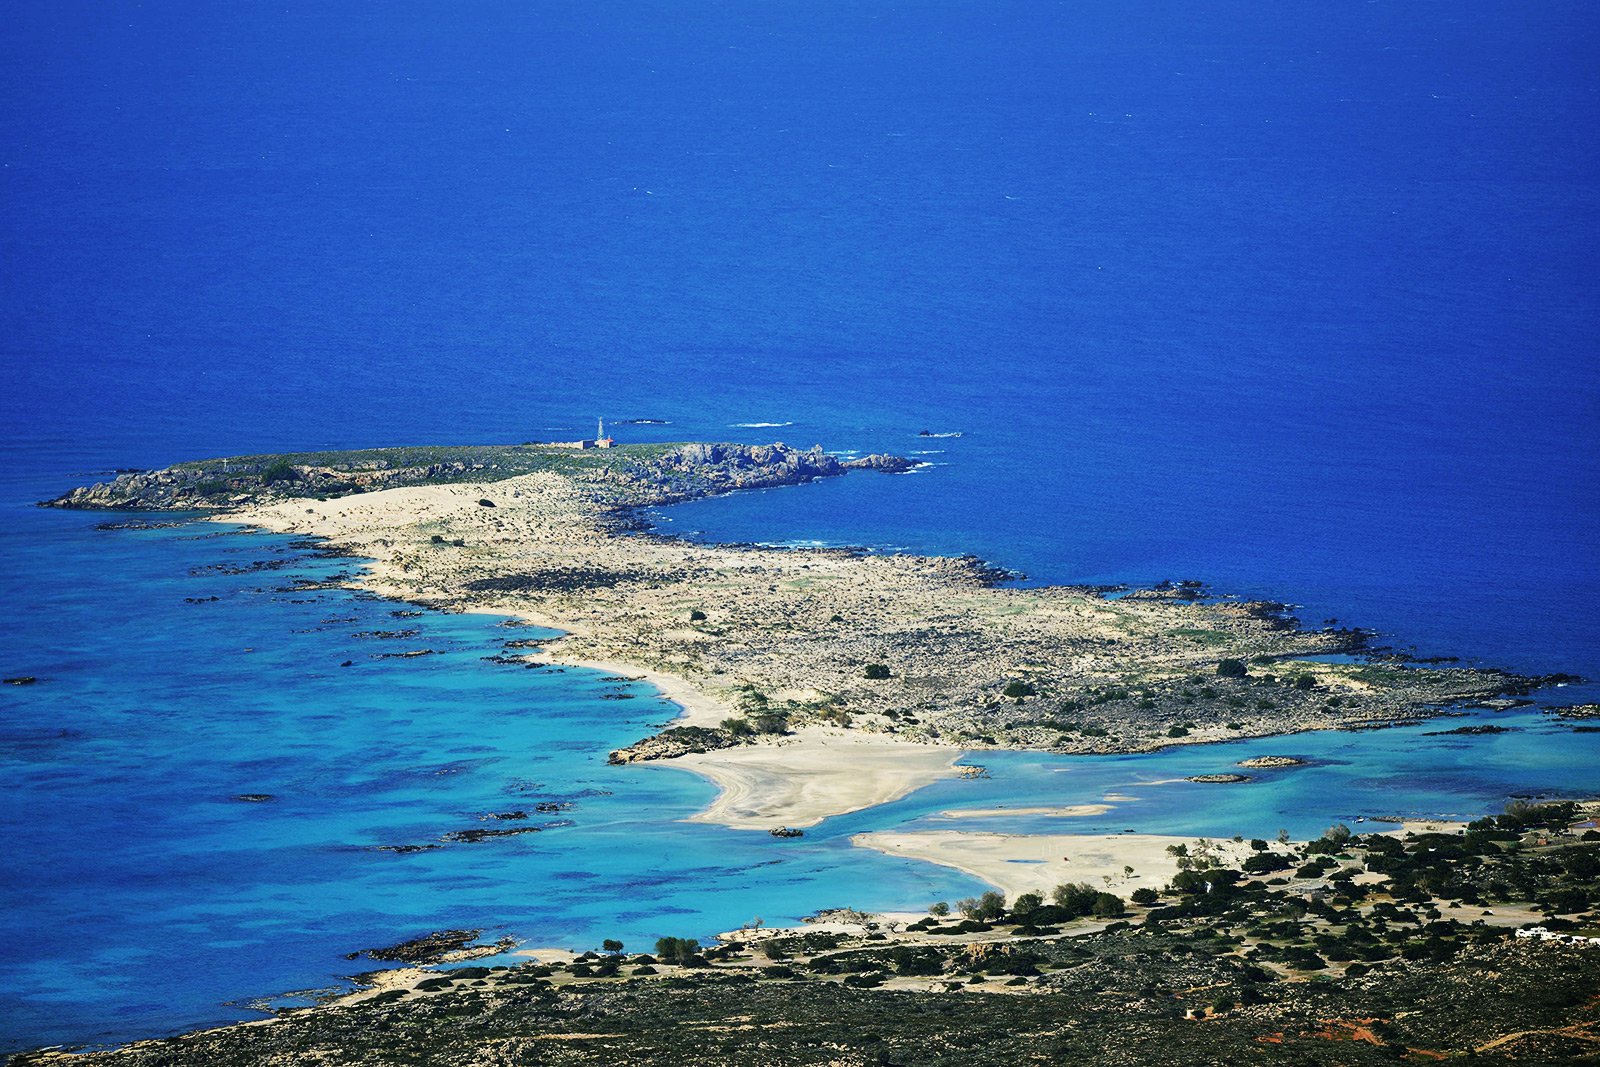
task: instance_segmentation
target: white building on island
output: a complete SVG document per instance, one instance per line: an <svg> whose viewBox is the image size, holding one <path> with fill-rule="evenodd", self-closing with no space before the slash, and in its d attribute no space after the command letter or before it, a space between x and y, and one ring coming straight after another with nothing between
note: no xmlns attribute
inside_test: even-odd
<svg viewBox="0 0 1600 1067"><path fill-rule="evenodd" d="M548 446L555 447L581 449L589 449L593 448L608 449L615 445L615 440L608 436L605 431L603 417L598 420L596 439L588 440L557 442L548 442Z"/></svg>

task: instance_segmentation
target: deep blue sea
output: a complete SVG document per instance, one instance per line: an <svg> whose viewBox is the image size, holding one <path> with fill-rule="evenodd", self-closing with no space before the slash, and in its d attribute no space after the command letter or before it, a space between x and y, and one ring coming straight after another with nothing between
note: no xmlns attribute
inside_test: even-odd
<svg viewBox="0 0 1600 1067"><path fill-rule="evenodd" d="M342 954L444 926L475 926L574 947L794 917L820 906L914 904L973 891L961 875L848 848L849 832L918 822L962 796L1072 803L1237 758L1221 748L1098 762L984 754L994 779L938 786L787 842L677 822L709 799L710 786L672 768L606 769L603 752L672 714L651 692L581 672L527 671L485 661L508 635L491 617L391 617L398 606L339 593L286 594L291 579L346 568L270 538L199 527L132 533L27 505L112 469L271 449L570 438L604 415L623 440L726 439L915 453L928 467L669 508L661 526L691 536L976 553L1042 581L1140 582L1189 577L1302 605L1301 617L1375 627L1396 645L1529 671L1600 675L1600 9L1580 1L1451 0L1300 6L1265 2L851 3L282 0L271 5L13 0L0 24L0 672L43 680L0 690L0 1047L122 1039L251 1015L240 1001L328 984L354 967ZM1520 714L1512 734L1392 744L1393 734L1339 734L1238 748L1312 754L1317 765L1230 793L1163 784L1107 817L1116 827L1215 834L1317 831L1334 816L1492 811L1512 792L1600 791L1593 736ZM538 833L402 856L373 846L422 842L539 801L570 805ZM352 636L403 627L438 656L374 659L407 644ZM268 558L281 570L226 573Z"/></svg>

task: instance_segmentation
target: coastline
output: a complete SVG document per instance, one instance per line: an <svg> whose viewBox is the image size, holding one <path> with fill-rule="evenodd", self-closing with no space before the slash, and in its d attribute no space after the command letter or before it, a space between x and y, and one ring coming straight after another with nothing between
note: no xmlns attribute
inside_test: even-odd
<svg viewBox="0 0 1600 1067"><path fill-rule="evenodd" d="M1054 886L1080 882L1124 896L1140 887L1162 887L1179 869L1177 858L1168 847L1193 845L1193 837L1143 834L1020 834L943 830L906 832L876 831L853 835L851 843L889 855L919 860L958 870L996 887L1010 899L1028 892L1047 894ZM1227 840L1211 842L1218 857L1235 864L1251 853L1247 844Z"/></svg>
<svg viewBox="0 0 1600 1067"><path fill-rule="evenodd" d="M662 698L678 706L681 712L672 722L673 726L714 728L735 712L730 706L704 692L682 677L628 663L600 661L565 655L556 646L546 660L555 664L594 671L609 675L631 678L648 684L659 692ZM562 627L527 619L554 629Z"/></svg>
<svg viewBox="0 0 1600 1067"><path fill-rule="evenodd" d="M1192 587L1137 592L1111 600L1078 587L997 588L992 570L969 558L864 555L848 551L709 544L626 534L629 508L725 490L664 489L678 474L635 473L622 489L610 466L594 477L544 470L493 480L408 484L339 496L252 500L208 518L317 540L364 563L350 587L439 610L495 614L561 632L514 655L646 681L679 709L666 733L681 735L670 746L641 742L612 756L622 762L662 759L717 784L720 796L693 819L743 829L804 828L834 815L888 802L947 775L962 753L977 749L1031 748L1070 753L1127 753L1334 728L1370 728L1446 713L1448 705L1527 682L1499 672L1326 663L1304 658L1348 645L1350 632L1298 630L1282 605L1203 600ZM1266 666L1220 676L1227 652ZM764 717L780 725L731 734L729 728ZM887 674L862 673L876 659ZM1283 662L1298 680L1274 675ZM786 464L798 454L772 446ZM764 485L759 467L744 481Z"/></svg>
<svg viewBox="0 0 1600 1067"><path fill-rule="evenodd" d="M1600 942L1555 916L1569 893L1587 891L1595 826L1593 802L1530 806L1462 828L1445 823L1260 848L1155 835L1109 842L1089 837L1073 884L1033 899L1034 883L1002 883L1012 900L994 894L935 905L925 913L824 910L795 926L766 928L758 921L717 936L714 944L664 937L649 954L609 941L603 953L523 948L512 962L462 967L411 966L357 975L361 989L260 1020L95 1050L40 1049L15 1056L18 1065L152 1067L185 1062L225 1064L487 1062L787 1064L870 1063L946 1064L952 1049L984 1048L995 1066L1041 1059L1098 1065L1268 1062L1342 1063L1468 1057L1489 1062L1580 1062L1600 1037L1591 999ZM1419 886L1447 849L1479 859L1467 882ZM1185 872L1169 881L1126 869L1090 882L1095 866L1163 856ZM1004 864L1014 842L1001 840L987 860ZM719 1055L706 1057L697 1032L713 1033ZM1166 850L1181 845L1192 859L1179 865ZM1057 1042L1041 1057L1041 1034Z"/></svg>
<svg viewBox="0 0 1600 1067"><path fill-rule="evenodd" d="M671 728L718 731L730 717L752 721L772 705L795 710L782 733L661 760L717 784L718 798L687 820L744 830L805 829L830 817L883 804L949 775L963 753L991 745L932 744L875 709L830 722L838 707L806 676L780 688L751 681L771 665L773 634L785 629L775 593L848 577L881 601L887 590L913 590L906 603L883 610L882 621L902 628L938 594L961 600L971 621L1015 640L1032 621L1052 625L1075 613L1098 613L1103 607L1078 590L1010 591L954 582L938 562L926 573L923 560L862 560L842 552L807 553L619 537L563 478L534 475L505 482L415 486L322 501L286 501L210 517L277 533L315 537L363 569L330 582L448 613L492 614L561 632L508 643L505 659L558 663L646 682L679 708ZM851 845L967 873L1011 898L1081 882L1115 897L1165 886L1180 866L1168 849L1191 841L1158 833L989 833L954 829L925 832L869 832L851 836ZM1158 596L1116 618L1145 625L1227 619L1241 625L1233 640L1279 640L1283 628L1230 605L1196 605ZM1132 752L1325 728L1326 723L1258 721L1250 734L1212 721L1181 737L1147 731L1131 746L1120 736L1093 750ZM991 805L940 813L948 819L1016 814L1073 818L1105 813L1106 804L1014 809ZM1311 664L1316 694L1359 693L1374 683L1339 665ZM735 619L766 616L771 629L752 633L718 617L728 601L706 595L722 582L750 602ZM1009 713L1043 704L1028 693L977 710ZM1218 855L1232 863L1246 858L1244 846L1218 841ZM838 669L812 658L803 644L795 662L806 669ZM1187 686L1227 686L1221 675L1189 676ZM922 633L904 629L891 649L914 648ZM596 580L565 588L559 583L583 567ZM661 655L715 646L728 657ZM530 573L556 577L541 585L521 584ZM1010 677L1040 678L1026 661ZM1434 672L1434 678L1476 678L1473 672ZM1157 632L1157 657L1174 654ZM996 749L1025 747L1011 736ZM564 963L584 969L584 956Z"/></svg>
<svg viewBox="0 0 1600 1067"><path fill-rule="evenodd" d="M832 817L894 801L932 782L950 776L965 749L828 729L803 727L777 741L682 756L663 763L697 774L720 789L717 798L687 820L743 830L810 827ZM632 662L591 658L565 651L561 645L579 635L582 622L511 606L497 607L439 605L407 593L381 558L365 554L336 534L329 510L303 509L312 516L310 523L277 507L206 516L205 521L237 524L274 533L314 537L364 566L350 586L380 596L433 608L499 616L562 632L538 652L545 662L646 682L679 710L671 726L714 729L738 712L731 704L710 694L682 676ZM375 513L407 523L424 521L431 501L426 497L414 506L382 509Z"/></svg>

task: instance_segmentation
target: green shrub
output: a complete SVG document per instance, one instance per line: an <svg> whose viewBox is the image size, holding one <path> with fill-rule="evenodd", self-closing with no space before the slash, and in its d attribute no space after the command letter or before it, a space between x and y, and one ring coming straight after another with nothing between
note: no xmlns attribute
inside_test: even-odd
<svg viewBox="0 0 1600 1067"><path fill-rule="evenodd" d="M1318 970L1325 969L1327 964L1317 953L1307 948L1292 946L1284 949L1282 956L1283 962L1292 968L1298 970Z"/></svg>
<svg viewBox="0 0 1600 1067"><path fill-rule="evenodd" d="M1071 883L1057 886L1051 893L1052 902L1064 913L1065 918L1078 918L1090 914L1093 910L1098 893L1088 883Z"/></svg>
<svg viewBox="0 0 1600 1067"><path fill-rule="evenodd" d="M260 475L261 482L265 485L271 485L278 482L297 481L299 476L291 464L286 459L278 459L263 469Z"/></svg>
<svg viewBox="0 0 1600 1067"><path fill-rule="evenodd" d="M1097 918L1115 918L1124 915L1126 910L1122 899L1113 894L1105 892L1098 892L1091 906L1091 914Z"/></svg>
<svg viewBox="0 0 1600 1067"><path fill-rule="evenodd" d="M865 678L872 680L881 680L890 678L891 676L889 669L886 665L878 663L867 664L864 671Z"/></svg>
<svg viewBox="0 0 1600 1067"><path fill-rule="evenodd" d="M788 732L788 718L785 713L778 711L764 711L750 716L750 723L755 733L768 734L783 734Z"/></svg>
<svg viewBox="0 0 1600 1067"><path fill-rule="evenodd" d="M1263 851L1249 857L1243 862L1242 867L1245 873L1260 875L1287 869L1291 865L1289 860L1278 854Z"/></svg>
<svg viewBox="0 0 1600 1067"><path fill-rule="evenodd" d="M1008 699L1020 699L1035 695L1036 690L1030 683L1016 680L1007 683L1001 694Z"/></svg>
<svg viewBox="0 0 1600 1067"><path fill-rule="evenodd" d="M1223 677L1241 678L1246 676L1248 672L1245 662L1237 659L1230 658L1221 660L1216 666L1216 675Z"/></svg>

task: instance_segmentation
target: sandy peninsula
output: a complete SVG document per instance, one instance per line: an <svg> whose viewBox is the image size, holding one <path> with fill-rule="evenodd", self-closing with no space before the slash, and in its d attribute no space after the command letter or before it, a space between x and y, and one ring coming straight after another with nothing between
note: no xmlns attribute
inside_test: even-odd
<svg viewBox="0 0 1600 1067"><path fill-rule="evenodd" d="M1191 582L1108 599L1094 588L1001 586L1004 574L979 560L844 550L691 543L640 533L635 510L738 489L795 484L845 473L847 466L898 472L907 462L877 455L844 465L821 451L769 446L687 444L578 451L536 445L374 450L212 460L126 476L53 501L63 507L212 508L217 519L316 539L363 562L346 579L352 587L445 610L495 613L564 632L551 641L508 638L506 656L585 666L649 681L684 710L673 730L612 755L619 762L670 757L719 783L725 794L699 818L745 828L811 825L832 815L892 800L947 773L960 750L1042 747L1063 752L1126 752L1194 742L1389 721L1432 714L1440 703L1499 692L1524 682L1496 672L1311 661L1301 657L1347 648L1359 634L1298 628L1285 605L1209 598Z"/></svg>

